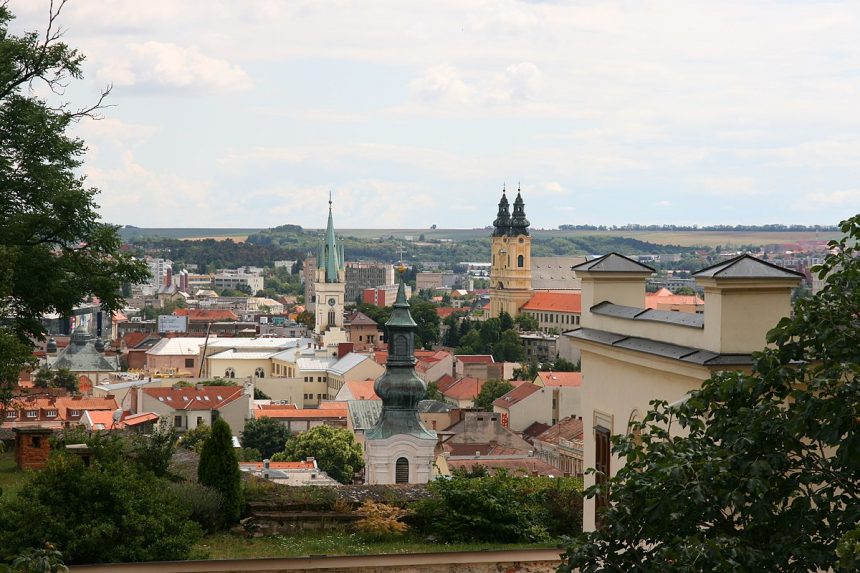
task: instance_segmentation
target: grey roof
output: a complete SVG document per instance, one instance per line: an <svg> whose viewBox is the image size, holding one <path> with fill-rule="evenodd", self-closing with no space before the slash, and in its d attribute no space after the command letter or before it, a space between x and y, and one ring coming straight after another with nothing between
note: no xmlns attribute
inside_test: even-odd
<svg viewBox="0 0 860 573"><path fill-rule="evenodd" d="M660 322L701 329L704 325L704 315L702 314L639 308L615 304L605 301L593 306L590 310L593 314L630 320Z"/></svg>
<svg viewBox="0 0 860 573"><path fill-rule="evenodd" d="M430 399L420 401L417 406L419 413L446 413L452 411L452 406L446 403L435 400L428 400Z"/></svg>
<svg viewBox="0 0 860 573"><path fill-rule="evenodd" d="M582 256L555 256L551 257L531 257L532 290L575 290L581 288L581 280L576 278L576 274L571 268L576 265L585 262L586 258Z"/></svg>
<svg viewBox="0 0 860 573"><path fill-rule="evenodd" d="M599 258L576 265L571 269L575 271L602 272L630 272L641 273L645 272L654 273L655 269L622 255L612 252Z"/></svg>
<svg viewBox="0 0 860 573"><path fill-rule="evenodd" d="M335 374L344 374L370 358L366 355L359 354L352 352L346 354L327 368L328 371Z"/></svg>
<svg viewBox="0 0 860 573"><path fill-rule="evenodd" d="M116 372L120 370L119 360L118 356L107 356L96 349L95 339L80 327L72 334L70 344L60 351L56 358L49 361L49 366L53 369L65 368L73 372Z"/></svg>
<svg viewBox="0 0 860 573"><path fill-rule="evenodd" d="M354 430L367 430L373 427L378 420L381 414L383 405L381 400L348 400L348 407L349 415Z"/></svg>
<svg viewBox="0 0 860 573"><path fill-rule="evenodd" d="M752 365L752 359L751 354L721 354L701 349L657 341L645 338L628 336L587 328L582 328L565 333L569 337L594 342L618 348L622 348L703 366L729 366Z"/></svg>
<svg viewBox="0 0 860 573"><path fill-rule="evenodd" d="M692 273L694 277L714 278L765 279L771 278L776 279L803 277L802 273L787 269L767 262L747 254L744 254L729 260L713 265Z"/></svg>

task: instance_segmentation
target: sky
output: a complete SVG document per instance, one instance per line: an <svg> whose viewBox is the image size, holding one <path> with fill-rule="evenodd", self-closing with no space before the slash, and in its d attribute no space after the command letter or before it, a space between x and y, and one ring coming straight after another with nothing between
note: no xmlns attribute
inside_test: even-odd
<svg viewBox="0 0 860 573"><path fill-rule="evenodd" d="M324 228L331 191L336 227L347 228L475 228L492 224L503 184L510 191L520 187L533 228L554 228L561 224L834 224L860 211L860 2L719 0L479 1L331 0L71 0L59 18L67 43L85 53L84 79L69 86L64 97L80 105L94 102L103 86L114 85L102 120L77 123L74 130L89 146L83 170L90 184L102 190L97 199L105 221L144 227L269 227L286 224ZM12 33L45 29L49 0L11 0Z"/></svg>

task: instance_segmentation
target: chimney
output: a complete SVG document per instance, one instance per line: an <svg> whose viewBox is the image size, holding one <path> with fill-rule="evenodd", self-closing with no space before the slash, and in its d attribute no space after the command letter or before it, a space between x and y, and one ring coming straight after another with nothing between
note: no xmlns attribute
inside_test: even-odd
<svg viewBox="0 0 860 573"><path fill-rule="evenodd" d="M345 343L339 343L337 350L337 359L341 358L354 350L354 344L350 342Z"/></svg>

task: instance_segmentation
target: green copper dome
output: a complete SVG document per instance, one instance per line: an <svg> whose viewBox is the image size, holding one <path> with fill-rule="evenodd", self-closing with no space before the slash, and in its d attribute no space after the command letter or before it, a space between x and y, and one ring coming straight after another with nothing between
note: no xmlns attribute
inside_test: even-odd
<svg viewBox="0 0 860 573"><path fill-rule="evenodd" d="M383 406L382 413L375 426L367 432L366 439L374 440L385 439L394 435L406 434L428 439L435 439L435 433L426 429L421 422L417 407L418 403L426 396L426 385L414 372L414 335L417 325L411 316L405 294L404 285L401 281L391 317L387 323L389 347L385 373L374 383L374 391L381 398Z"/></svg>
<svg viewBox="0 0 860 573"><path fill-rule="evenodd" d="M511 227L509 235L514 236L529 235L529 228L530 223L526 217L524 209L524 204L519 187L517 196L514 202L513 213L510 226Z"/></svg>
<svg viewBox="0 0 860 573"><path fill-rule="evenodd" d="M505 192L504 185L503 187L503 193L499 205L497 217L493 223L494 227L493 236L503 236L509 233L511 222L509 210L509 204Z"/></svg>

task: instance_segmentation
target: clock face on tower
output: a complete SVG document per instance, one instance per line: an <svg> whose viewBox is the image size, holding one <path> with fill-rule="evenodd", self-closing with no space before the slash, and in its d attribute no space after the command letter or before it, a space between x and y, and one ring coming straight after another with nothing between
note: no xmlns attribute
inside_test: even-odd
<svg viewBox="0 0 860 573"><path fill-rule="evenodd" d="M336 303L336 299L334 298L329 298L328 301L328 305L333 307Z"/></svg>

